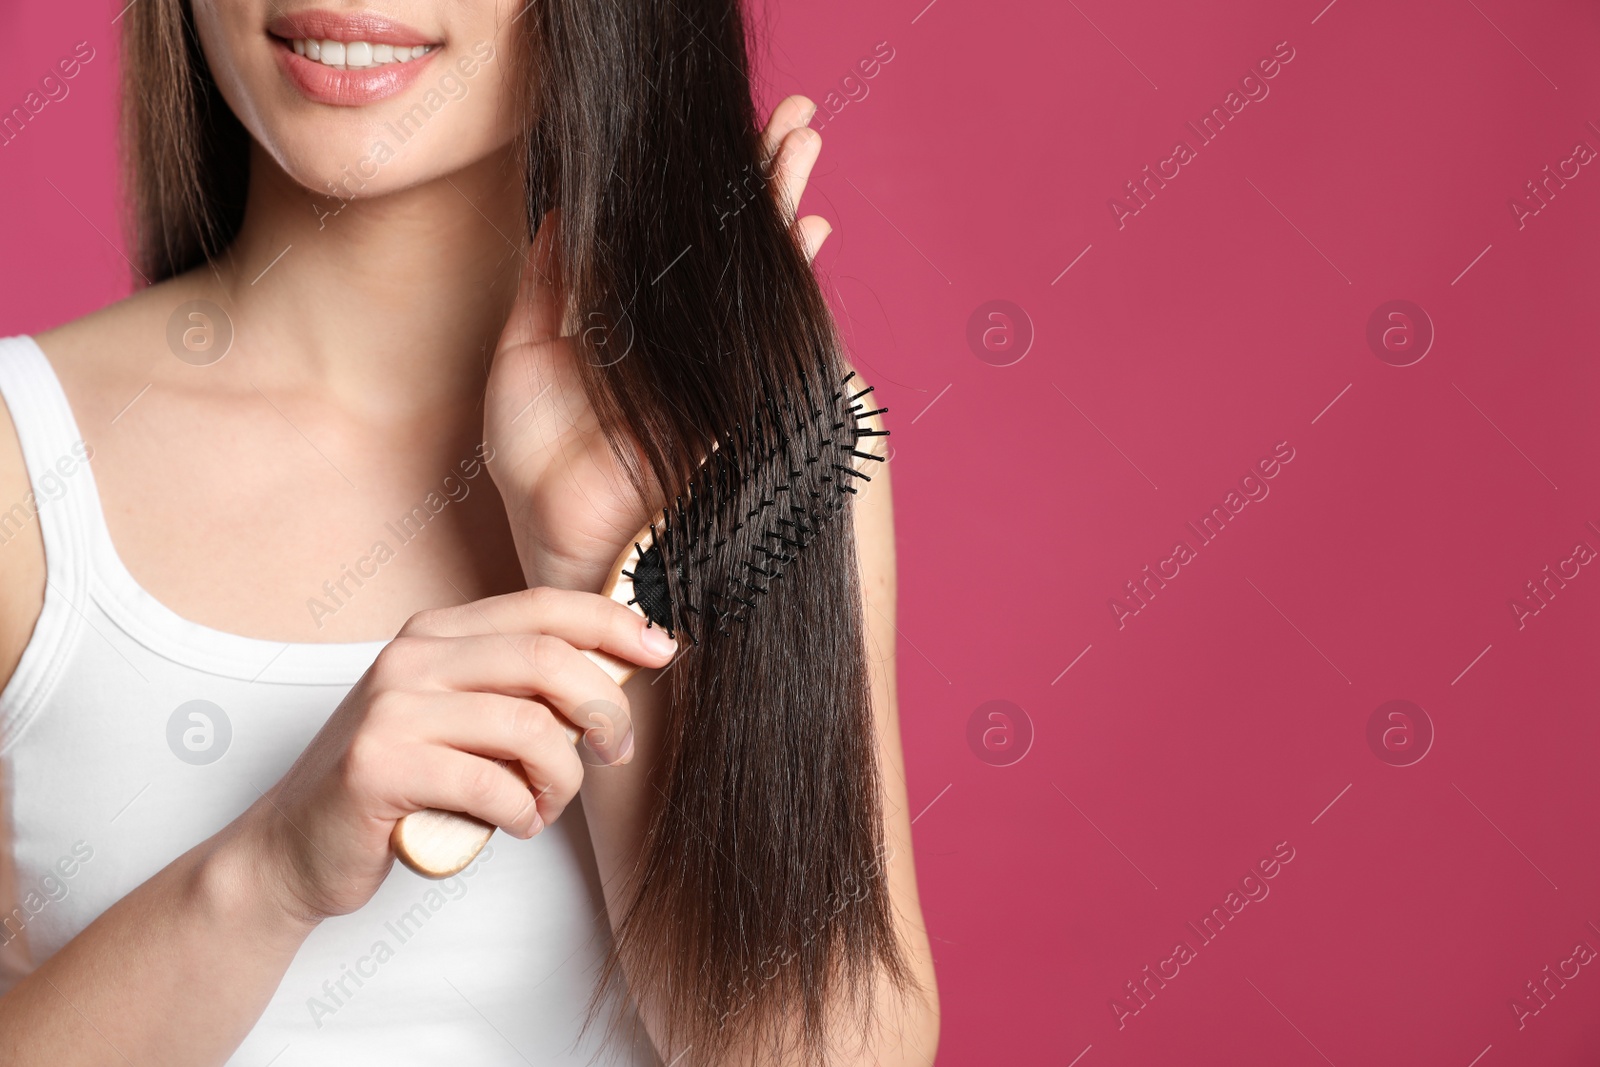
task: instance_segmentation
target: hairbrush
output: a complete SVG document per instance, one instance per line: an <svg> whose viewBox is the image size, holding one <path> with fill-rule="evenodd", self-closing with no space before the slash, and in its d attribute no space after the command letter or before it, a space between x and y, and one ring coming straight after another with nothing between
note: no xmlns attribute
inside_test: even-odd
<svg viewBox="0 0 1600 1067"><path fill-rule="evenodd" d="M722 434L681 495L633 539L614 564L599 594L620 602L676 638L686 637L691 648L704 642L736 638L737 629L825 525L845 507L856 480L871 481L862 466L884 458L862 448L863 439L889 435L878 417L888 408L865 409L870 386L851 393L852 370L830 389L815 389L810 375L802 371L796 384L769 397L750 426L736 425ZM429 809L399 819L391 836L395 854L416 873L435 878L452 876L471 863L495 831L493 825L463 813ZM583 651L620 686L642 668L596 649ZM581 725L563 722L575 745L585 736Z"/></svg>

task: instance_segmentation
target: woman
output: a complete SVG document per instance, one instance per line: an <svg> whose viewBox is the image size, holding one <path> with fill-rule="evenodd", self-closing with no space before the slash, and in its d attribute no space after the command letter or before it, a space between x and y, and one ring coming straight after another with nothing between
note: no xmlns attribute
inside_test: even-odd
<svg viewBox="0 0 1600 1067"><path fill-rule="evenodd" d="M64 1063L628 1063L930 1063L938 1029L933 973L917 902L894 698L893 545L887 477L862 493L834 554L790 580L833 589L830 615L798 621L830 635L863 684L821 702L864 707L865 749L831 779L872 785L837 791L810 856L747 838L794 821L770 802L729 820L727 789L695 792L682 727L719 699L685 690L704 662L596 591L615 557L683 473L699 414L721 408L690 380L730 349L782 348L785 324L827 346L805 262L829 230L818 217L789 221L820 147L805 98L781 102L756 144L737 6L693 0L407 0L323 9L288 0L143 0L125 12L125 90L143 289L125 301L38 337L0 341L0 500L20 502L1 518L0 808L4 821L0 1061ZM394 867L389 838L397 819L427 807L471 813L505 832L459 876L432 884ZM591 730L582 760L560 727L598 700L622 713L615 729ZM858 895L790 885L862 854ZM752 782L782 765L809 741L784 735L750 757ZM580 652L596 648L649 668L621 690ZM729 853L764 863L701 880ZM822 669L776 655L773 678Z"/></svg>

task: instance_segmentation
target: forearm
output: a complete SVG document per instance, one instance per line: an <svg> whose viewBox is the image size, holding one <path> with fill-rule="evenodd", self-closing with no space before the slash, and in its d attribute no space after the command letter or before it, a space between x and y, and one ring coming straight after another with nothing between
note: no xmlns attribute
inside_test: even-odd
<svg viewBox="0 0 1600 1067"><path fill-rule="evenodd" d="M113 1063L160 1063L168 1067L221 1063L235 1050L259 1017L314 922L300 916L263 873L240 828L250 814L173 862L119 901L0 1000L0 1063L50 1063L59 1067Z"/></svg>

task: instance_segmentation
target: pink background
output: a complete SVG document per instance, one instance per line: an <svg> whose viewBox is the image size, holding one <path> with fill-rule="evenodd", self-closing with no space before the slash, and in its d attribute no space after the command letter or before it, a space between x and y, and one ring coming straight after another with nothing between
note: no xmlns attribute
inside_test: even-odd
<svg viewBox="0 0 1600 1067"><path fill-rule="evenodd" d="M1600 567L1585 566L1521 624L1510 602L1583 543L1600 550L1593 348L1600 168L1585 165L1521 226L1507 202L1583 142L1600 150L1597 13L1586 3L1494 0L1172 3L777 2L765 14L764 97L856 98L820 124L827 146L807 204L836 225L819 263L856 360L891 407L901 544L902 710L924 904L940 972L944 1063L1505 1065L1592 1062L1600 1052L1600 967L1565 964L1580 942L1600 949L1594 638L1600 631ZM0 158L0 334L35 330L97 307L127 291L113 179L113 10L29 0L0 7L0 107L7 109L85 36L100 54ZM1391 299L1421 306L1437 336L1420 362L1394 367L1368 346L1368 317ZM1209 545L1188 530L1282 441L1294 455ZM1284 40L1295 55L1207 146L1189 129ZM1209 944L1190 930L1283 841L1294 855ZM1197 155L1120 228L1107 202L1183 138ZM1405 766L1404 731L1370 744L1368 720L1395 698L1418 705L1435 736L1423 759ZM1121 624L1108 603L1182 539L1196 556ZM968 319L993 299L1014 303L1011 349L968 345ZM1579 971L1520 1019L1511 1002L1547 967ZM1195 956L1141 1002L1125 986L1162 966L1182 939ZM894 57L859 75L881 41Z"/></svg>

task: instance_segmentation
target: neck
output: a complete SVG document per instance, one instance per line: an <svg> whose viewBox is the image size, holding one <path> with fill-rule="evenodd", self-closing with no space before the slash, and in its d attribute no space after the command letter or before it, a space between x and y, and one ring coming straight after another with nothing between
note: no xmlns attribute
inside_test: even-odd
<svg viewBox="0 0 1600 1067"><path fill-rule="evenodd" d="M249 197L241 231L216 269L244 356L275 377L372 410L399 415L457 400L480 400L495 345L515 295L527 243L520 183L508 150L438 180L380 197L344 200L311 192L293 181L258 145L252 151Z"/></svg>

